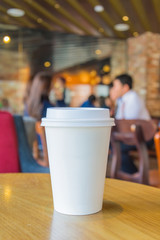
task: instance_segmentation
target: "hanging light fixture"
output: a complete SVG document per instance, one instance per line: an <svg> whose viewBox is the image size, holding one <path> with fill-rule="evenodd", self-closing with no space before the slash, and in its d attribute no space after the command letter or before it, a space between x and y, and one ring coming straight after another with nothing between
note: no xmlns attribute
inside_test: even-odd
<svg viewBox="0 0 160 240"><path fill-rule="evenodd" d="M11 8L7 10L7 14L13 17L21 17L25 15L25 11L21 9L15 8Z"/></svg>
<svg viewBox="0 0 160 240"><path fill-rule="evenodd" d="M128 24L124 23L121 23L114 25L115 30L120 31L127 31L130 27Z"/></svg>
<svg viewBox="0 0 160 240"><path fill-rule="evenodd" d="M94 6L94 11L96 12L100 12L104 11L104 7L101 5L98 5Z"/></svg>

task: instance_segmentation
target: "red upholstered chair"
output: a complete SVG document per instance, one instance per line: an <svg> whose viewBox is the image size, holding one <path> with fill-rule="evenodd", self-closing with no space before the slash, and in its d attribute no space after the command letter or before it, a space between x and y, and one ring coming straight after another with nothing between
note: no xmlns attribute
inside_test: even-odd
<svg viewBox="0 0 160 240"><path fill-rule="evenodd" d="M13 116L9 113L4 111L0 111L0 173L13 173L20 172L19 158L18 153L18 145L16 131Z"/></svg>

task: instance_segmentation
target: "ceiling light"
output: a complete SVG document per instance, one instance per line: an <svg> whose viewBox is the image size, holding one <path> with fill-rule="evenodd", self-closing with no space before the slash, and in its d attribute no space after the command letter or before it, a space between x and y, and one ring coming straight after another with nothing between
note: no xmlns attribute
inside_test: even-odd
<svg viewBox="0 0 160 240"><path fill-rule="evenodd" d="M10 42L11 40L10 36L4 36L3 38L3 42L6 44Z"/></svg>
<svg viewBox="0 0 160 240"><path fill-rule="evenodd" d="M94 6L94 11L97 12L102 12L104 9L105 8L101 5L98 5Z"/></svg>
<svg viewBox="0 0 160 240"><path fill-rule="evenodd" d="M38 18L37 21L38 23L42 23L44 21L40 18Z"/></svg>
<svg viewBox="0 0 160 240"><path fill-rule="evenodd" d="M99 28L99 32L103 33L104 31L104 29L103 28Z"/></svg>
<svg viewBox="0 0 160 240"><path fill-rule="evenodd" d="M57 10L60 6L59 4L55 4L54 6Z"/></svg>
<svg viewBox="0 0 160 240"><path fill-rule="evenodd" d="M136 37L140 34L138 32L134 32L133 35L135 37Z"/></svg>
<svg viewBox="0 0 160 240"><path fill-rule="evenodd" d="M51 66L51 62L47 61L43 63L45 64L44 65L46 68Z"/></svg>
<svg viewBox="0 0 160 240"><path fill-rule="evenodd" d="M102 54L101 53L101 50L99 49L98 49L94 52L98 55Z"/></svg>
<svg viewBox="0 0 160 240"><path fill-rule="evenodd" d="M114 25L115 30L120 31L126 31L131 27L129 25L124 23L122 23Z"/></svg>
<svg viewBox="0 0 160 240"><path fill-rule="evenodd" d="M7 10L7 14L14 17L21 17L25 15L25 14L24 10L16 8L11 8Z"/></svg>
<svg viewBox="0 0 160 240"><path fill-rule="evenodd" d="M122 19L124 21L128 21L129 19L129 17L127 16L123 16Z"/></svg>

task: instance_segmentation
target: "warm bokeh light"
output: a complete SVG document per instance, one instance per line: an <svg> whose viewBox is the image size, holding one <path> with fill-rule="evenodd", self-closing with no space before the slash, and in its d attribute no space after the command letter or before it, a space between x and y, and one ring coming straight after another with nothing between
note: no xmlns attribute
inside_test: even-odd
<svg viewBox="0 0 160 240"><path fill-rule="evenodd" d="M45 62L44 63L45 68L46 67L50 67L51 66L51 62L47 61Z"/></svg>
<svg viewBox="0 0 160 240"><path fill-rule="evenodd" d="M94 78L90 80L90 84L92 85L96 85L96 79Z"/></svg>
<svg viewBox="0 0 160 240"><path fill-rule="evenodd" d="M104 73L105 72L109 72L110 70L110 66L108 65L104 65L103 68Z"/></svg>
<svg viewBox="0 0 160 240"><path fill-rule="evenodd" d="M42 18L38 18L37 21L38 23L42 23L43 22Z"/></svg>
<svg viewBox="0 0 160 240"><path fill-rule="evenodd" d="M129 17L128 16L124 16L122 17L123 21L128 21L129 19Z"/></svg>
<svg viewBox="0 0 160 240"><path fill-rule="evenodd" d="M96 84L100 83L101 81L101 80L100 76L96 76L95 78L96 82Z"/></svg>
<svg viewBox="0 0 160 240"><path fill-rule="evenodd" d="M93 69L90 73L91 78L92 77L95 77L97 74L98 73L94 70Z"/></svg>
<svg viewBox="0 0 160 240"><path fill-rule="evenodd" d="M90 75L89 72L85 71L81 71L79 74L79 78L81 83L86 83L84 84L89 83L90 79Z"/></svg>
<svg viewBox="0 0 160 240"><path fill-rule="evenodd" d="M136 37L140 34L138 32L134 32L133 35L135 37Z"/></svg>
<svg viewBox="0 0 160 240"><path fill-rule="evenodd" d="M11 190L10 186L6 186L4 190L4 195L6 200L8 200L10 198L11 194Z"/></svg>
<svg viewBox="0 0 160 240"><path fill-rule="evenodd" d="M99 28L99 32L103 33L104 31L104 29L103 28Z"/></svg>
<svg viewBox="0 0 160 240"><path fill-rule="evenodd" d="M100 49L98 49L94 52L98 55L100 55L102 53Z"/></svg>
<svg viewBox="0 0 160 240"><path fill-rule="evenodd" d="M61 7L60 6L57 2L54 7L57 9Z"/></svg>
<svg viewBox="0 0 160 240"><path fill-rule="evenodd" d="M73 81L72 80L72 77L69 76L65 79L69 82Z"/></svg>
<svg viewBox="0 0 160 240"><path fill-rule="evenodd" d="M3 42L6 44L10 42L11 40L10 36L4 36L3 38Z"/></svg>
<svg viewBox="0 0 160 240"><path fill-rule="evenodd" d="M111 83L111 78L108 76L103 76L102 79L102 83L107 85Z"/></svg>

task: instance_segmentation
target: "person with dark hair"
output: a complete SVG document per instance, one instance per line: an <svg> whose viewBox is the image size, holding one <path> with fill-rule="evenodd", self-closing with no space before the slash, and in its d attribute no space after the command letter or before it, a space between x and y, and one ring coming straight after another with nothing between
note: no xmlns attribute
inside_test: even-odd
<svg viewBox="0 0 160 240"><path fill-rule="evenodd" d="M26 93L24 100L24 105L25 103L24 110L24 116L27 117L27 116L35 118L38 122L39 120L40 122L41 118L46 117L47 108L54 107L54 105L50 102L49 97L53 75L49 72L38 72L33 78L29 85L29 88L27 88ZM38 146L39 150L43 151L42 147L42 143L40 135L37 133Z"/></svg>
<svg viewBox="0 0 160 240"><path fill-rule="evenodd" d="M117 99L117 109L115 117L117 119L138 119L149 120L150 118L149 112L148 111L143 101L140 97L132 88L133 81L131 76L127 74L123 74L116 77L113 83L112 94L113 96L114 94L114 99Z"/></svg>
<svg viewBox="0 0 160 240"><path fill-rule="evenodd" d="M89 96L87 101L86 101L80 106L83 107L95 107L96 105L96 99L95 94L94 96L93 94Z"/></svg>
<svg viewBox="0 0 160 240"><path fill-rule="evenodd" d="M128 120L131 119L135 119L150 120L150 116L148 111L143 101L137 93L133 90L132 89L133 81L131 76L127 74L123 74L118 76L117 76L113 82L113 84L112 91L110 95L113 100L117 100L117 107L115 115L115 119L124 119ZM121 144L122 161L122 165L121 167L122 171L129 173L133 173L137 172L137 167L135 166L131 157L129 154L129 151L134 150L136 150L136 147L122 143ZM151 141L147 142L147 146L151 146L153 142L151 138Z"/></svg>
<svg viewBox="0 0 160 240"><path fill-rule="evenodd" d="M46 116L46 112L47 108L52 107L54 106L50 103L49 97L49 93L51 86L52 78L52 74L48 72L40 72L36 74L32 81L28 94L25 99L25 103L24 116L30 116L36 118L34 119L40 120L41 118Z"/></svg>
<svg viewBox="0 0 160 240"><path fill-rule="evenodd" d="M55 102L56 106L57 107L65 107L68 105L65 103L66 91L66 86L65 88L66 83L66 79L64 77L60 76L61 77L57 77L54 82L53 87L54 92L55 96L56 104Z"/></svg>
<svg viewBox="0 0 160 240"><path fill-rule="evenodd" d="M99 105L99 107L104 108L109 108L109 106L107 106L105 100L106 98L104 96L100 96L98 99Z"/></svg>

